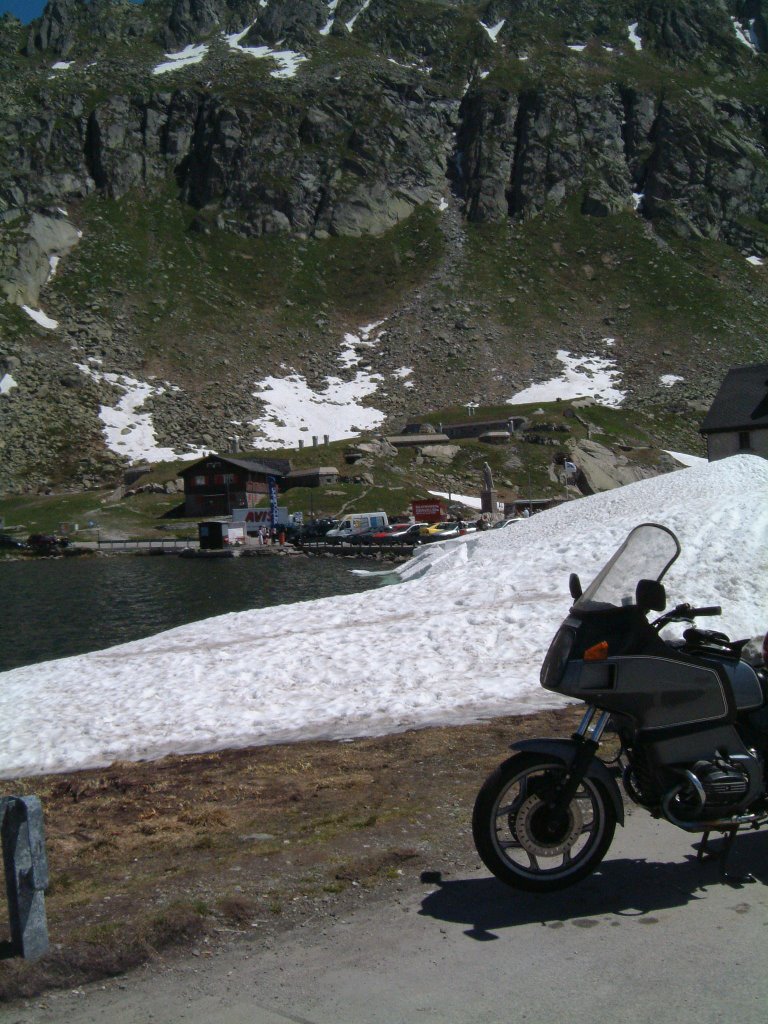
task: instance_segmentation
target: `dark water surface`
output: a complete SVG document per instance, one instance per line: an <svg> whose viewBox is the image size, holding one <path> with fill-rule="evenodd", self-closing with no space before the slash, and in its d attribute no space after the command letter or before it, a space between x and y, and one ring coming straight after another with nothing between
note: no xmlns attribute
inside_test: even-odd
<svg viewBox="0 0 768 1024"><path fill-rule="evenodd" d="M352 575L350 568L370 568L372 564L345 559L254 557L227 559L185 559L172 555L151 557L131 555L100 558L73 558L0 562L0 671L31 663L81 653L148 636L185 623L220 614L366 590L378 586L376 578Z"/></svg>

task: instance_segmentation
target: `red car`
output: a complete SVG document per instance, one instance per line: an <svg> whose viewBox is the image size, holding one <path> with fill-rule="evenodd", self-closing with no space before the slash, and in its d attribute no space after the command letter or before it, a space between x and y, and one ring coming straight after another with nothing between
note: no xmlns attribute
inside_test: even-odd
<svg viewBox="0 0 768 1024"><path fill-rule="evenodd" d="M371 538L372 543L386 544L403 543L420 543L420 529L423 524L419 523L402 523L400 524L394 524L374 533Z"/></svg>

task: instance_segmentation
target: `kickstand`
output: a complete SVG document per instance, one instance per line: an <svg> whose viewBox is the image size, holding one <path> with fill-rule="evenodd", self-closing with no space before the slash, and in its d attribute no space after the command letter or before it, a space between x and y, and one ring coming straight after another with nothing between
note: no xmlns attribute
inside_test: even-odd
<svg viewBox="0 0 768 1024"><path fill-rule="evenodd" d="M723 833L724 839L723 846L718 854L711 851L708 846L710 831L704 832L697 850L697 860L701 861L712 859L718 859L720 882L738 887L744 884L754 882L756 877L749 873L738 875L729 873L727 869L727 863L737 836L738 830L734 828Z"/></svg>

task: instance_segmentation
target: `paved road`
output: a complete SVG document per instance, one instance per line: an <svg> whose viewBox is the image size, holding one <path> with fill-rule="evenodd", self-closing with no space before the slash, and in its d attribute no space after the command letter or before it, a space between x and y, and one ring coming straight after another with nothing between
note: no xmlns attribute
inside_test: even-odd
<svg viewBox="0 0 768 1024"><path fill-rule="evenodd" d="M738 888L720 885L715 865L696 863L690 837L637 811L618 834L599 875L561 894L547 897L512 893L478 867L435 883L406 878L396 901L361 900L360 908L345 918L316 920L296 929L277 947L265 950L250 940L173 964L160 965L74 993L49 995L28 1006L0 1009L1 1024L363 1024L543 1024L589 1020L614 1024L715 1024L764 1024L768 1018L768 833L753 833L740 839L732 864L757 874L758 883Z"/></svg>

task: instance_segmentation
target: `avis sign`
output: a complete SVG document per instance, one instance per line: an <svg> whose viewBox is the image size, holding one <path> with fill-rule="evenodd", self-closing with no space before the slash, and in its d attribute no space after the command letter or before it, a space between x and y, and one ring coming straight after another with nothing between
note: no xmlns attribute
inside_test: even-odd
<svg viewBox="0 0 768 1024"><path fill-rule="evenodd" d="M232 509L232 523L245 523L247 528L252 531L262 526L269 527L273 525L288 525L290 521L288 510L284 507L275 507L273 517L273 509L269 507L244 509Z"/></svg>
<svg viewBox="0 0 768 1024"><path fill-rule="evenodd" d="M416 522L436 522L442 519L445 511L443 502L439 499L430 499L426 500L415 500L411 502L413 515Z"/></svg>

